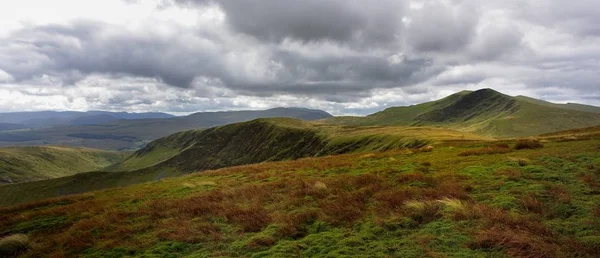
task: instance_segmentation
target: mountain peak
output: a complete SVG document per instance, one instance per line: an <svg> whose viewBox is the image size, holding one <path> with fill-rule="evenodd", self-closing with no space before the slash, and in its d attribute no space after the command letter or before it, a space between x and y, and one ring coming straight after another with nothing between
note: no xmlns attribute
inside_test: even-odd
<svg viewBox="0 0 600 258"><path fill-rule="evenodd" d="M504 112L512 113L519 109L515 99L494 90L487 88L467 93L462 95L449 105L443 108L424 113L418 116L418 119L422 121L437 122L451 122L468 121L474 119L479 119L493 117Z"/></svg>

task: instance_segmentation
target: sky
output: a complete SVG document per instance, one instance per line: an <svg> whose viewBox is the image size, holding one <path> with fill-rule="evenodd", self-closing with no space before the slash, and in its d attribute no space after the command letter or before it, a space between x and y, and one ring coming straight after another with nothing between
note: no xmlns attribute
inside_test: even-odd
<svg viewBox="0 0 600 258"><path fill-rule="evenodd" d="M32 0L2 1L0 6L0 112L48 110L98 110L140 112L156 111L183 114L199 111L262 109L277 107L304 107L324 110L336 115L365 115L393 106L409 105L438 99L458 91L491 88L509 95L524 95L560 103L573 102L600 105L600 0L558 0L377 0L124 0Z"/></svg>

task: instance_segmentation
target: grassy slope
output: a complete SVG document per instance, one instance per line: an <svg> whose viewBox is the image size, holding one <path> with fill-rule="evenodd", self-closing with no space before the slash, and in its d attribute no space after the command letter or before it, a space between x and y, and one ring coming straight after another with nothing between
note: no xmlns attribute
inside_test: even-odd
<svg viewBox="0 0 600 258"><path fill-rule="evenodd" d="M508 153L474 156L460 156L461 152L480 149L489 142L438 146L431 152L412 152L405 150L371 154L359 153L235 167L200 173L122 188L44 201L0 210L0 236L16 233L28 234L34 244L25 257L52 256L115 257L126 256L259 257L337 257L341 256L404 257L520 257L599 257L600 250L600 137L576 141L562 142L549 141L542 149L513 151Z"/></svg>
<svg viewBox="0 0 600 258"><path fill-rule="evenodd" d="M181 175L195 171L271 161L298 159L303 157L320 156L352 152L381 151L403 148L417 148L432 143L449 140L490 140L487 138L444 129L421 127L369 127L335 126L292 119L278 118L274 119L261 119L203 130L181 132L156 141L135 153L123 162L106 170L113 172L99 172L79 174L74 176L17 185L0 186L0 206L52 197L141 183Z"/></svg>
<svg viewBox="0 0 600 258"><path fill-rule="evenodd" d="M553 103L524 96L516 96L515 98L519 100L525 101L536 104L550 107L561 108L569 109L574 110L588 112L600 113L600 107L593 106L574 103L560 104Z"/></svg>
<svg viewBox="0 0 600 258"><path fill-rule="evenodd" d="M393 127L371 126L337 126L285 118L275 118L273 119L260 119L248 122L229 125L198 131L181 132L156 141L135 153L126 160L111 169L116 170L135 170L151 166L162 169L173 168L185 171L191 171L277 160L296 159L301 157L329 155L360 151L380 151L407 147L412 148L417 148L436 141L462 138L468 140L483 140L488 138L448 130L425 127Z"/></svg>
<svg viewBox="0 0 600 258"><path fill-rule="evenodd" d="M592 126L600 124L600 108L596 107L574 104L556 104L525 97L512 97L487 89L473 92L463 91L440 100L407 107L393 107L363 118L355 117L348 117L329 119L325 121L336 124L389 125L420 125L441 126L457 130L495 137L517 137L530 136L570 129Z"/></svg>
<svg viewBox="0 0 600 258"><path fill-rule="evenodd" d="M93 149L51 146L43 147L14 147L0 148L0 179L3 179L0 184L7 183L8 179L15 183L55 178L73 175L78 173L98 170L102 168L121 161L125 158L125 154L117 152L98 150Z"/></svg>

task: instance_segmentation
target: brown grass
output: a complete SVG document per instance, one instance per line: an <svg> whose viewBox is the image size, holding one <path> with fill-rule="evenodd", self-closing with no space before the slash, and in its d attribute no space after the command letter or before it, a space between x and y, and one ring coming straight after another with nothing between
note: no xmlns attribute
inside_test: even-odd
<svg viewBox="0 0 600 258"><path fill-rule="evenodd" d="M460 156L474 156L485 155L498 154L502 154L512 152L512 149L506 144L496 144L494 145L478 149L464 151L458 154Z"/></svg>
<svg viewBox="0 0 600 258"><path fill-rule="evenodd" d="M542 148L543 146L543 144L539 141L541 140L533 139L518 139L514 147L516 150L527 149L535 149Z"/></svg>
<svg viewBox="0 0 600 258"><path fill-rule="evenodd" d="M543 214L544 212L544 204L540 201L534 196L530 195L526 195L520 198L520 203L523 208L527 211L539 214Z"/></svg>
<svg viewBox="0 0 600 258"><path fill-rule="evenodd" d="M571 203L571 195L565 186L561 185L547 185L546 188L548 195L553 199L566 204Z"/></svg>
<svg viewBox="0 0 600 258"><path fill-rule="evenodd" d="M495 171L496 174L506 176L508 180L515 181L520 180L523 176L522 172L519 169L515 168L501 168Z"/></svg>
<svg viewBox="0 0 600 258"><path fill-rule="evenodd" d="M503 227L497 226L493 226L492 228L481 230L474 240L476 246L486 248L502 248L508 255L516 257L557 257L557 251L555 246L550 242L541 240L535 235L528 231L524 230Z"/></svg>

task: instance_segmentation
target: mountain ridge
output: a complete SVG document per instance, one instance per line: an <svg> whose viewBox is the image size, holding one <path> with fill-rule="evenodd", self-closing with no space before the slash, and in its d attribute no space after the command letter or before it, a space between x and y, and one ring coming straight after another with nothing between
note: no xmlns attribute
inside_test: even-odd
<svg viewBox="0 0 600 258"><path fill-rule="evenodd" d="M363 117L355 117L333 118L326 121L334 124L367 125L439 126L461 131L496 137L520 137L531 136L558 131L600 125L600 107L577 104L557 104L526 97L514 97L503 94L492 89L482 89L475 91L462 91L438 100L404 107L391 107L379 112Z"/></svg>

